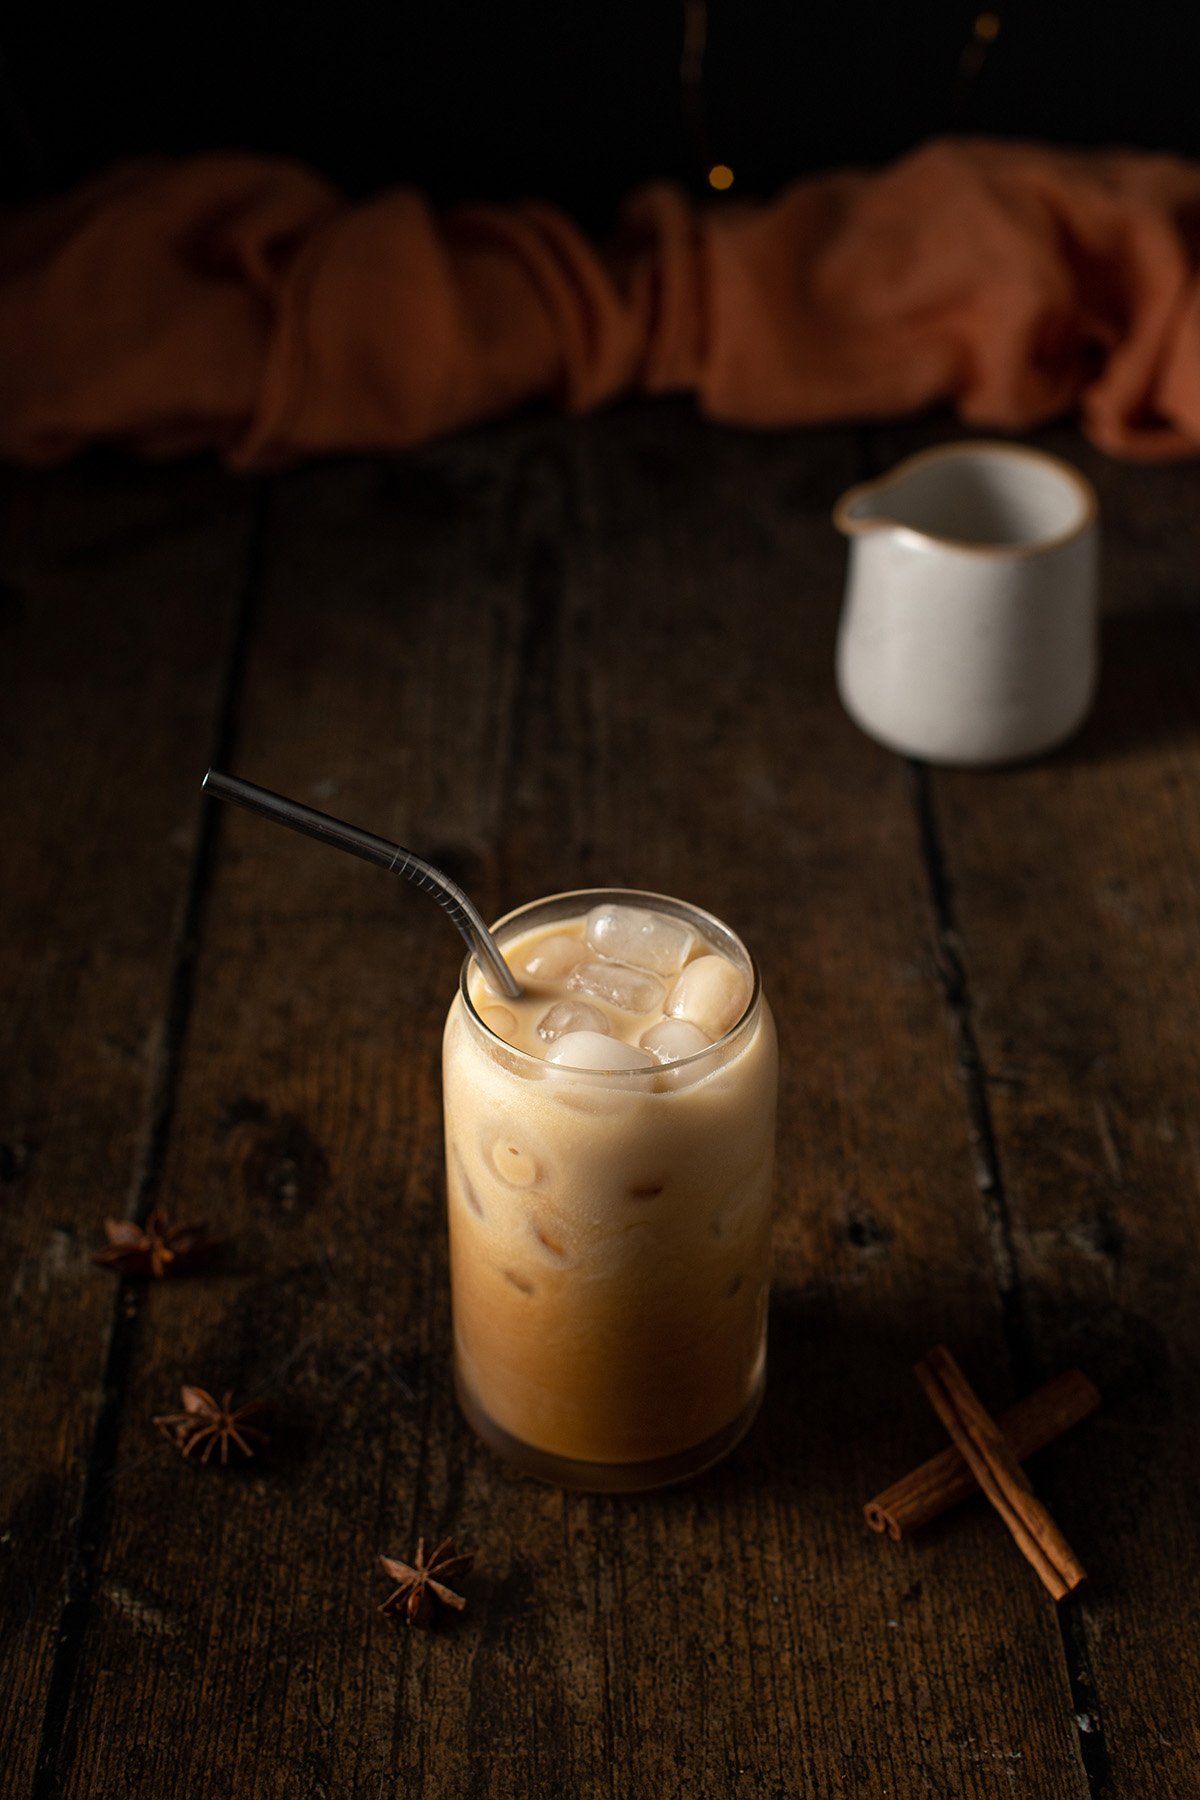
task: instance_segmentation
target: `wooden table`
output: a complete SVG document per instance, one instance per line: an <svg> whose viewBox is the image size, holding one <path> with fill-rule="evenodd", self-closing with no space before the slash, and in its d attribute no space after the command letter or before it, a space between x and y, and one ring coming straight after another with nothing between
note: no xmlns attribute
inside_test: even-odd
<svg viewBox="0 0 1200 1800"><path fill-rule="evenodd" d="M1097 480L1106 514L1108 605L1104 691L1085 734L1057 757L1003 774L935 773L888 755L853 729L835 700L831 663L844 560L828 511L847 483L950 427L751 436L706 425L670 404L572 422L524 418L400 459L327 463L254 484L199 463L152 468L97 457L54 474L4 476L0 620L3 859L0 1153L7 1292L1 1365L2 1794L364 1800L913 1796L1151 1800L1200 1796L1200 1443L1200 610L1197 470L1115 466L1065 432L1044 435ZM730 1461L687 1487L633 1500L570 1497L508 1474L467 1432L451 1397L437 1050L460 944L429 902L373 870L200 799L210 760L404 841L453 870L490 912L565 886L610 880L685 894L731 920L756 946L783 1031L772 1373L762 1418ZM1104 1411L1036 1461L1036 1482L1092 1575L1084 1596L1056 1611L986 1505L972 1502L902 1547L865 1530L862 1502L945 1440L909 1368L941 1339L993 1406L1076 1363L1103 1387ZM272 1398L277 1442L244 1471L186 1464L150 1427L186 1381ZM156 1203L229 1241L224 1268L173 1282L120 1282L91 1264L106 1214L143 1216ZM448 1531L479 1552L465 1618L433 1635L381 1618L379 1557Z"/></svg>

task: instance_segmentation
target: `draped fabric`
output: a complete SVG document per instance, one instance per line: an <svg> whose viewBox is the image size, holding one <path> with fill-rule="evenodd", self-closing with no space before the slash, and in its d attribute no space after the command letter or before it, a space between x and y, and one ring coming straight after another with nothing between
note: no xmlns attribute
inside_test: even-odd
<svg viewBox="0 0 1200 1800"><path fill-rule="evenodd" d="M0 215L0 455L28 463L52 463L100 440L159 455L213 446L237 469L272 467L313 453L407 447L532 400L582 412L624 393L690 392L710 418L756 427L898 415L944 403L973 425L1019 431L1073 410L1096 445L1116 454L1150 459L1194 454L1200 446L1200 164L1137 152L1075 153L980 140L935 141L879 173L845 172L798 181L770 202L699 205L665 184L632 195L609 242L595 246L563 212L537 201L436 210L409 189L351 203L318 175L284 160L226 154L122 166L79 192Z"/></svg>

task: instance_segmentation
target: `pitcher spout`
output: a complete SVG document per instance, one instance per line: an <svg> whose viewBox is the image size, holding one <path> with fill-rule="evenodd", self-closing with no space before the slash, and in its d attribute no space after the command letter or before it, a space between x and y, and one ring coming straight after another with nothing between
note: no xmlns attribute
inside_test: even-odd
<svg viewBox="0 0 1200 1800"><path fill-rule="evenodd" d="M883 476L850 487L837 503L832 518L837 529L851 539L882 531L934 549L1012 557L1048 552L1089 530L1096 517L1095 497L1088 483L1074 467L1031 447L1006 441L974 440L937 446L909 456Z"/></svg>
<svg viewBox="0 0 1200 1800"><path fill-rule="evenodd" d="M845 491L836 503L833 512L833 522L837 530L847 537L859 536L869 532L895 529L900 522L888 511L888 492L891 482L874 480L856 484Z"/></svg>

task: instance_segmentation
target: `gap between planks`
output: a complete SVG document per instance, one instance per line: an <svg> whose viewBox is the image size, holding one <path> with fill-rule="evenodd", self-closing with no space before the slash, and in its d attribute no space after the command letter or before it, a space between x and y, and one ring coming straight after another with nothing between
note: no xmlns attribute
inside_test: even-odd
<svg viewBox="0 0 1200 1800"><path fill-rule="evenodd" d="M968 1127L975 1157L975 1176L1001 1309L1005 1347L1017 1389L1027 1392L1044 1380L1028 1299L1020 1275L1009 1208L990 1105L987 1076L974 1027L974 1012L953 902L953 888L937 818L932 777L926 763L909 758L910 798L933 919L938 981L955 1040L956 1060L968 1113ZM1091 1800L1105 1800L1112 1787L1113 1766L1107 1746L1099 1698L1082 1631L1078 1604L1055 1608L1074 1714L1072 1723ZM875 479L884 472L869 425L856 432L862 480Z"/></svg>
<svg viewBox="0 0 1200 1800"><path fill-rule="evenodd" d="M974 1014L953 903L953 888L939 828L931 775L926 765L910 759L910 795L935 928L937 978L954 1033L956 1061L965 1097L987 1239L1000 1300L1006 1348L1015 1382L1021 1391L1030 1391L1045 1378L1036 1347L1028 1298L1022 1285L988 1093L987 1076L974 1027ZM1083 1634L1078 1606L1069 1602L1055 1609L1070 1687L1079 1755L1092 1800L1103 1800L1111 1791L1113 1774L1098 1695Z"/></svg>
<svg viewBox="0 0 1200 1800"><path fill-rule="evenodd" d="M73 1697L95 1593L96 1571L107 1533L122 1412L141 1325L144 1298L138 1283L122 1278L116 1284L101 1387L101 1402L91 1440L65 1599L62 1605L30 1800L53 1800L62 1790L74 1756ZM148 1088L143 1129L131 1176L128 1216L143 1225L157 1201L165 1148L172 1128L177 1083L193 1000L194 975L215 862L220 809L203 800L173 946L159 1043ZM268 528L270 486L262 482L256 492L223 681L217 695L208 761L214 765L226 765L236 736L238 698L262 586Z"/></svg>

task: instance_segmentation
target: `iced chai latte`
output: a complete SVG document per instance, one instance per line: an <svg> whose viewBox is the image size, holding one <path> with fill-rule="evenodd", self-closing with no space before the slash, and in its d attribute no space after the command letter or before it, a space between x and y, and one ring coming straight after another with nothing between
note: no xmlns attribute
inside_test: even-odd
<svg viewBox="0 0 1200 1800"><path fill-rule="evenodd" d="M493 932L524 991L518 1002L497 999L470 960L445 1025L444 1082L456 1378L463 1411L484 1440L519 1467L564 1486L613 1491L652 1486L688 1475L717 1459L737 1441L753 1418L763 1388L777 1061L774 1025L753 964L741 942L714 917L667 897L607 889L555 896L511 913Z"/></svg>

